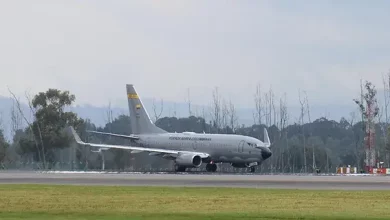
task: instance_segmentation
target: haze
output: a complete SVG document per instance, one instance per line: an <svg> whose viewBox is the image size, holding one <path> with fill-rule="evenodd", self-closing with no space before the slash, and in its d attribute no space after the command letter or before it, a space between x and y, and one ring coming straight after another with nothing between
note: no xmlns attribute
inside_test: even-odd
<svg viewBox="0 0 390 220"><path fill-rule="evenodd" d="M372 81L378 89L382 87L382 75L388 72L390 65L389 60L390 18L389 1L186 1L12 1L0 2L0 68L1 78L0 95L9 96L7 86L19 95L23 95L24 91L39 92L50 88L69 89L77 98L77 104L106 105L109 99L117 106L126 106L125 83L135 84L142 97L154 97L172 101L184 102L189 88L192 102L198 104L210 104L212 96L212 89L218 85L221 94L241 107L252 107L256 83L260 82L265 91L271 87L278 96L286 92L289 104L297 103L298 89L306 90L312 104L344 104L359 96L359 79Z"/></svg>

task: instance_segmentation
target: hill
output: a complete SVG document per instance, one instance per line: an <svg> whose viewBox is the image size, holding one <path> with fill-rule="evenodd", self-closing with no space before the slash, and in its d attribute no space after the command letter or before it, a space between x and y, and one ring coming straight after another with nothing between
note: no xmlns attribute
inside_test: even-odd
<svg viewBox="0 0 390 220"><path fill-rule="evenodd" d="M356 110L356 106L352 101L343 105L336 105L322 106L316 105L310 106L312 120L323 117L333 120L339 121L343 117L349 118L349 113ZM89 118L96 126L104 126L108 121L108 105L105 107L94 106L90 104L86 104L82 105L77 105L72 107L71 110L75 112L82 118ZM11 111L14 103L11 98L0 96L0 105L1 125L5 132L7 139L10 138ZM163 102L163 109L160 117L166 116L170 117L174 116L179 117L188 117L189 113L188 104L184 102ZM254 123L253 116L254 108L244 108L237 106L237 111L238 121L240 125L250 126ZM208 121L211 120L210 115L210 107L208 106L193 105L192 110L193 114L204 118ZM125 98L120 106L115 106L111 107L112 115L114 118L122 114L128 115L127 102ZM299 106L290 105L288 106L289 118L289 123L298 122L300 109ZM154 119L154 115L153 98L144 98L143 102L152 119ZM23 112L30 121L31 119L31 114L25 101L22 105ZM161 111L161 102L156 102L155 107L157 114ZM26 125L23 120L23 125Z"/></svg>

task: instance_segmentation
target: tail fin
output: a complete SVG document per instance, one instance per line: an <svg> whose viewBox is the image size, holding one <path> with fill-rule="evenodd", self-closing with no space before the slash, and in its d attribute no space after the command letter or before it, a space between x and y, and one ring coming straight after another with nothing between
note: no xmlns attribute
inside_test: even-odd
<svg viewBox="0 0 390 220"><path fill-rule="evenodd" d="M72 126L68 126L70 127L68 128L70 131L72 135L77 143L83 145L85 144L81 139Z"/></svg>
<svg viewBox="0 0 390 220"><path fill-rule="evenodd" d="M264 128L264 142L263 142L265 146L265 147L269 148L271 145L269 136L266 128Z"/></svg>
<svg viewBox="0 0 390 220"><path fill-rule="evenodd" d="M130 116L130 120L132 132L132 134L142 134L163 133L167 133L164 130L156 126L151 120L144 106L133 85L129 84L126 85L127 93L129 110Z"/></svg>

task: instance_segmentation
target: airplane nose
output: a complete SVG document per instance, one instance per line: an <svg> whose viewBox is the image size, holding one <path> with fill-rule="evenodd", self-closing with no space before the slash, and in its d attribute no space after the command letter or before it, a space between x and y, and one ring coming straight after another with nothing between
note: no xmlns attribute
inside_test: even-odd
<svg viewBox="0 0 390 220"><path fill-rule="evenodd" d="M267 149L268 150L262 150L261 155L263 159L264 160L269 159L267 158L271 157L272 153L271 151Z"/></svg>

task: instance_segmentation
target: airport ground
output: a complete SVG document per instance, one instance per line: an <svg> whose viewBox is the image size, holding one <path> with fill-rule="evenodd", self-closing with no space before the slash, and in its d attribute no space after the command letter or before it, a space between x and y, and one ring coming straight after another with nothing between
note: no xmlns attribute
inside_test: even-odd
<svg viewBox="0 0 390 220"><path fill-rule="evenodd" d="M384 176L311 176L281 175L234 175L230 174L216 175L188 174L153 174L121 173L117 174L101 173L82 173L0 172L0 219L158 219L366 219L387 219L390 214L390 177Z"/></svg>

